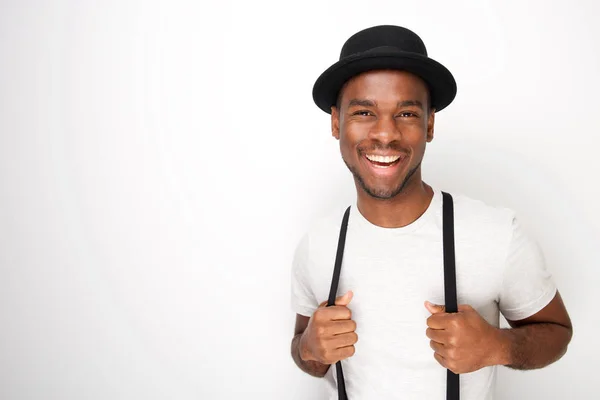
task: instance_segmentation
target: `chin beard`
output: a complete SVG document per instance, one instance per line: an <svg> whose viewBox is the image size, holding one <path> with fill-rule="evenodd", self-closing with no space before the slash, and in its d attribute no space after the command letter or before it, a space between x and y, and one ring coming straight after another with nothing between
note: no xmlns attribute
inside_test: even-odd
<svg viewBox="0 0 600 400"><path fill-rule="evenodd" d="M344 159L344 162L349 170L350 170L359 186L370 196L376 199L385 200L391 199L400 194L401 194L404 189L411 178L421 165L421 161L413 168L409 170L406 176L401 184L395 188L381 189L371 188L367 186L355 167L351 167Z"/></svg>

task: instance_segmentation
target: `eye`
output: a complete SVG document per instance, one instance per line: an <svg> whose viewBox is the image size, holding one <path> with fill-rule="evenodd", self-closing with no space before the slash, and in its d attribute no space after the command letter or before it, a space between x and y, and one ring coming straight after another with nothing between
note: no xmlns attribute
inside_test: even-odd
<svg viewBox="0 0 600 400"><path fill-rule="evenodd" d="M418 115L414 113L409 111L405 111L398 114L398 116L405 118L409 118L418 117Z"/></svg>
<svg viewBox="0 0 600 400"><path fill-rule="evenodd" d="M365 116L369 116L373 115L370 111L366 110L359 110L353 113L352 114L352 115Z"/></svg>

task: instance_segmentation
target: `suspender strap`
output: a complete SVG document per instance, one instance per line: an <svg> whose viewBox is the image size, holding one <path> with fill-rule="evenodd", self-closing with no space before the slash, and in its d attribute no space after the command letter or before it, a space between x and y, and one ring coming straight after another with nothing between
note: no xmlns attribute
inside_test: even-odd
<svg viewBox="0 0 600 400"><path fill-rule="evenodd" d="M445 299L446 312L457 312L457 298L455 264L454 220L453 200L450 194L442 191L443 201L443 243L444 265L444 277ZM343 217L338 243L333 275L327 306L334 306L338 287L345 244L350 208L348 206ZM460 400L459 392L460 390L459 379L459 375L455 374L451 371L447 369L447 400ZM348 400L342 368L341 361L336 362L336 371L339 400Z"/></svg>
<svg viewBox="0 0 600 400"><path fill-rule="evenodd" d="M350 207L348 207L345 212L341 225L336 256L333 275L327 306L333 306L335 302L341 270L341 266L344 252L346 236L348 221L349 219Z"/></svg>
<svg viewBox="0 0 600 400"><path fill-rule="evenodd" d="M443 201L443 244L444 266L445 307L445 311L449 313L453 313L457 312L457 291L456 284L455 261L454 219L453 216L454 212L452 195L442 191ZM460 388L459 375L454 373L448 369L447 372L446 400L460 400Z"/></svg>
<svg viewBox="0 0 600 400"><path fill-rule="evenodd" d="M344 214L340 231L333 275L327 306L334 306L338 287L345 244L346 235L349 216L350 211L350 207L348 207ZM338 400L348 400L347 396L341 361L336 362L336 368L338 392Z"/></svg>

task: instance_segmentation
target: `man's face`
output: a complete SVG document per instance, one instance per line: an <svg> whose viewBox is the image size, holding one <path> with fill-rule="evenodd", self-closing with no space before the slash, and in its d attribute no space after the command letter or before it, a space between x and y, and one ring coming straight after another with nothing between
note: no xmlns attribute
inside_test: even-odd
<svg viewBox="0 0 600 400"><path fill-rule="evenodd" d="M353 78L343 87L338 109L332 106L332 133L340 142L340 148L343 160L353 174L357 185L372 197L380 199L391 199L412 184L420 183L421 179L420 166L427 142L433 140L434 110L428 110L428 91L425 83L415 75L403 71L389 70L378 70L364 73Z"/></svg>

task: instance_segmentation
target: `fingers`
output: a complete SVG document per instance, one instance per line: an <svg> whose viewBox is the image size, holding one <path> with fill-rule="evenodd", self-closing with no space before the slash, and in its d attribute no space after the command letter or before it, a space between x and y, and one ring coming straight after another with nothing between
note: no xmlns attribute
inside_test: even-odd
<svg viewBox="0 0 600 400"><path fill-rule="evenodd" d="M356 322L353 320L340 320L336 321L333 321L333 323L331 326L331 331L333 335L338 335L346 333L353 332L356 330Z"/></svg>
<svg viewBox="0 0 600 400"><path fill-rule="evenodd" d="M353 297L353 292L350 290L343 295L337 298L336 297L335 304L337 306L346 306L349 304Z"/></svg>
<svg viewBox="0 0 600 400"><path fill-rule="evenodd" d="M435 354L434 352L434 358L437 360L440 365L447 369L449 369L447 359L442 356L436 352Z"/></svg>
<svg viewBox="0 0 600 400"><path fill-rule="evenodd" d="M340 296L335 299L334 305L339 306L346 306L349 304L353 297L353 292L349 290L344 295ZM319 307L327 307L328 300L325 300L319 304Z"/></svg>
<svg viewBox="0 0 600 400"><path fill-rule="evenodd" d="M441 356L445 358L447 358L448 354L448 346L445 345L441 343L437 342L433 340L430 340L430 346L434 351L436 353Z"/></svg>
<svg viewBox="0 0 600 400"><path fill-rule="evenodd" d="M317 320L326 321L349 320L352 318L352 313L350 309L344 306L332 306L330 307L322 308L315 312L316 318Z"/></svg>
<svg viewBox="0 0 600 400"><path fill-rule="evenodd" d="M439 314L444 313L446 312L445 307L445 305L440 305L434 304L428 301L425 301L425 306L430 313L433 314ZM462 311L472 311L474 310L472 306L467 304L459 304L457 309L459 312Z"/></svg>
<svg viewBox="0 0 600 400"><path fill-rule="evenodd" d="M357 326L355 321L350 319L344 320L327 320L328 316L323 316L314 321L316 322L315 326L317 327L319 335L326 337L331 337L348 333L355 332Z"/></svg>
<svg viewBox="0 0 600 400"><path fill-rule="evenodd" d="M348 290L345 294L339 297L335 301L335 305L327 307L327 301L322 302L319 307L317 311L319 316L325 319L332 320L346 320L351 319L352 315L351 310L347 306L353 298L353 292Z"/></svg>
<svg viewBox="0 0 600 400"><path fill-rule="evenodd" d="M434 353L434 357L441 366L457 374L461 374L475 371L473 369L469 369L461 368L457 362L449 357L446 357L436 352Z"/></svg>
<svg viewBox="0 0 600 400"><path fill-rule="evenodd" d="M341 360L351 357L355 354L355 346L351 345L352 346L349 346L337 349L337 357L340 361Z"/></svg>
<svg viewBox="0 0 600 400"><path fill-rule="evenodd" d="M430 301L425 301L425 306L430 313L436 315L434 314L444 313L445 311L445 306L443 305L439 305L428 302Z"/></svg>
<svg viewBox="0 0 600 400"><path fill-rule="evenodd" d="M448 314L445 313L441 314L435 314L427 318L426 322L427 326L433 329L444 329L448 328L448 324L450 320L451 314Z"/></svg>
<svg viewBox="0 0 600 400"><path fill-rule="evenodd" d="M426 336L430 339L436 342L443 344L448 344L449 342L450 335L447 331L443 330L438 330L430 328L426 328Z"/></svg>
<svg viewBox="0 0 600 400"><path fill-rule="evenodd" d="M350 333L346 333L334 336L332 340L332 346L337 349L346 347L351 346L357 343L358 339L358 335L354 332L348 332Z"/></svg>

